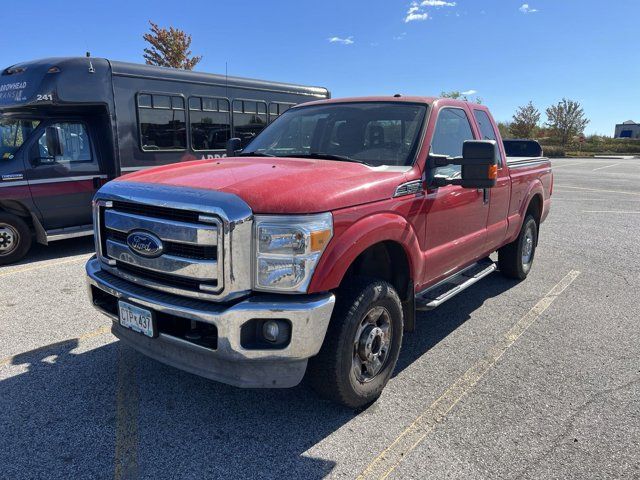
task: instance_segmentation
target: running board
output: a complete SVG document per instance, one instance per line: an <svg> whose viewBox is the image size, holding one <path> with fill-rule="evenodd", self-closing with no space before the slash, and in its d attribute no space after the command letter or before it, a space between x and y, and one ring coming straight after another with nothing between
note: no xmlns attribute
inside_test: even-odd
<svg viewBox="0 0 640 480"><path fill-rule="evenodd" d="M425 311L432 310L493 272L497 269L496 263L487 258L470 266L433 286L421 292L416 295L416 310L421 311Z"/></svg>
<svg viewBox="0 0 640 480"><path fill-rule="evenodd" d="M46 238L47 242L86 236L93 235L93 225L84 225L77 227L63 228L54 230L46 231Z"/></svg>

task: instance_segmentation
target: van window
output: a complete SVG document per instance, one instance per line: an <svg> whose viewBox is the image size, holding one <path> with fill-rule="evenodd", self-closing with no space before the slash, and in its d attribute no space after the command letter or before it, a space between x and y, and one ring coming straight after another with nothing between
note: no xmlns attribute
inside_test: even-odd
<svg viewBox="0 0 640 480"><path fill-rule="evenodd" d="M52 126L56 129L62 150L62 154L54 157L56 162L92 162L92 156L89 138L84 124L80 123L57 123ZM39 155L43 158L51 158L52 156L47 147L47 132L45 131L38 140Z"/></svg>
<svg viewBox="0 0 640 480"><path fill-rule="evenodd" d="M474 115L480 129L483 140L491 140L498 141L498 138L491 122L489 116L485 111L481 110L474 110ZM497 161L499 166L502 166L502 161L499 146L496 150Z"/></svg>
<svg viewBox="0 0 640 480"><path fill-rule="evenodd" d="M191 97L189 100L190 109L189 118L192 148L196 151L215 150L222 150L226 148L226 143L231 135L231 126L229 110L229 100L221 98Z"/></svg>
<svg viewBox="0 0 640 480"><path fill-rule="evenodd" d="M186 149L186 118L183 98L178 96L138 94L138 113L140 140L140 145L143 151L182 150Z"/></svg>
<svg viewBox="0 0 640 480"><path fill-rule="evenodd" d="M233 105L233 124L234 136L240 138L242 143L243 148L259 133L263 130L267 123L267 107L265 102L258 101L238 100L234 100Z"/></svg>
<svg viewBox="0 0 640 480"><path fill-rule="evenodd" d="M453 157L462 156L463 144L465 140L473 140L474 138L470 122L465 111L459 108L445 108L440 111L437 121L431 144L431 153ZM451 165L435 168L434 175L449 178L456 178L460 176L461 170L461 166Z"/></svg>

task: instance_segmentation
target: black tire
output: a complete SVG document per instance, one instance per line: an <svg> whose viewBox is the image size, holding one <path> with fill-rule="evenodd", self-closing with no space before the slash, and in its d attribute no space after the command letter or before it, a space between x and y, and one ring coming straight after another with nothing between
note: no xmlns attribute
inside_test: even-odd
<svg viewBox="0 0 640 480"><path fill-rule="evenodd" d="M377 400L394 370L402 344L403 324L403 316L400 298L392 286L387 282L371 278L356 277L338 291L336 304L323 345L318 355L310 359L307 371L307 378L314 389L321 396L351 408L361 408ZM365 361L362 356L367 354L378 361ZM371 371L365 367L365 363L371 367ZM356 335L361 341L356 343Z"/></svg>
<svg viewBox="0 0 640 480"><path fill-rule="evenodd" d="M23 258L27 254L31 247L32 241L32 236L29 227L24 220L17 216L4 212L0 212L0 265L4 265L16 262Z"/></svg>
<svg viewBox="0 0 640 480"><path fill-rule="evenodd" d="M538 226L533 216L527 215L524 221L519 235L515 241L499 249L498 254L498 263L500 271L505 277L523 280L526 278L530 271L534 258L537 245L538 235ZM524 258L529 258L527 263Z"/></svg>

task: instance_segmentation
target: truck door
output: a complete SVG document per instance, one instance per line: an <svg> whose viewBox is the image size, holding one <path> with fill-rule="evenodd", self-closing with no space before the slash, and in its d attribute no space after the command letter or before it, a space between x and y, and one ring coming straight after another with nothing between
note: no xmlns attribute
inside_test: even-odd
<svg viewBox="0 0 640 480"><path fill-rule="evenodd" d="M426 198L426 235L425 240L426 248L427 274L426 283L430 283L446 276L466 264L470 263L483 254L485 248L487 219L489 208L488 199L482 189L470 189L455 185L427 189ZM431 143L431 153L454 157L462 155L463 141L476 139L467 111L458 107L445 107L439 110ZM444 167L438 167L427 173L431 176L440 176L450 178L459 178L461 171L460 166L449 165Z"/></svg>
<svg viewBox="0 0 640 480"><path fill-rule="evenodd" d="M50 122L40 127L30 148L30 167L27 171L27 177L34 203L42 215L44 229L49 230L73 227L88 226L92 223L91 202L93 196L106 176L101 174L100 166L93 143L90 138L89 129L84 121L68 121ZM57 135L59 143L59 152L49 152L52 142L47 136Z"/></svg>

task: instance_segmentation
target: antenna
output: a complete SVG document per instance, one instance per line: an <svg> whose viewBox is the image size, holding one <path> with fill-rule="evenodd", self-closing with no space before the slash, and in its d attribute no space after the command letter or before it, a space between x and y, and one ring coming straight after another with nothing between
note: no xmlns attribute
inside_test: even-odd
<svg viewBox="0 0 640 480"><path fill-rule="evenodd" d="M87 58L90 58L91 57L91 53L88 51L86 51L86 54L85 54Z"/></svg>
<svg viewBox="0 0 640 480"><path fill-rule="evenodd" d="M225 61L225 95L227 99L229 98L228 93L228 61Z"/></svg>

